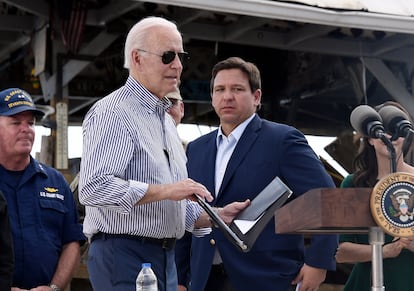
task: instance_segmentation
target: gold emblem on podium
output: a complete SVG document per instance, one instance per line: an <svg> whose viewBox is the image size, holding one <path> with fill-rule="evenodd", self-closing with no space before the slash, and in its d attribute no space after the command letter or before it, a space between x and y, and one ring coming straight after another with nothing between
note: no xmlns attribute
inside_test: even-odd
<svg viewBox="0 0 414 291"><path fill-rule="evenodd" d="M371 194L370 203L371 213L376 223L388 234L397 237L406 237L414 235L414 175L401 172L393 173L381 179L375 186Z"/></svg>

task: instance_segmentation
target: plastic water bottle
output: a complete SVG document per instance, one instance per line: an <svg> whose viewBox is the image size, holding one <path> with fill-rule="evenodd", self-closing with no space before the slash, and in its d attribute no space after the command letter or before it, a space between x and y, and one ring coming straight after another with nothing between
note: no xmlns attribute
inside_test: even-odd
<svg viewBox="0 0 414 291"><path fill-rule="evenodd" d="M155 274L151 268L151 263L142 263L142 267L141 270L138 275L136 281L136 291L158 291L158 287L156 275Z"/></svg>

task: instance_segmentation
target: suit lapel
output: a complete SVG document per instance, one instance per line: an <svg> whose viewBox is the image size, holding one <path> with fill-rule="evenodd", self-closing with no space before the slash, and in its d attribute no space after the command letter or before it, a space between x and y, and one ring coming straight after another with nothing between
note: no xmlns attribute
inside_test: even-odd
<svg viewBox="0 0 414 291"><path fill-rule="evenodd" d="M205 179L204 185L207 187L213 196L215 196L214 190L215 188L215 162L216 158L217 150L216 142L217 130L215 130L214 134L212 134L210 139L208 140L206 145L205 148L206 153L205 154L205 161L202 172L204 173ZM215 203L215 199L212 203L213 204Z"/></svg>
<svg viewBox="0 0 414 291"><path fill-rule="evenodd" d="M260 118L256 115L246 128L237 144L235 149L228 163L218 195L218 199L220 199L222 193L225 192L226 187L231 179L231 178L239 165L246 155L250 150L258 136L261 126L261 122ZM214 178L213 180L213 186L214 184Z"/></svg>

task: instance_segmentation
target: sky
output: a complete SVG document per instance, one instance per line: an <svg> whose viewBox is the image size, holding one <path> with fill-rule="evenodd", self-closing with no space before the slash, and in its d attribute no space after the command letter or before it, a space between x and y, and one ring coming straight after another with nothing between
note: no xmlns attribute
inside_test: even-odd
<svg viewBox="0 0 414 291"><path fill-rule="evenodd" d="M342 176L346 176L348 174L346 170L335 161L324 149L326 146L334 141L337 137L327 137L306 135L308 142L317 155L321 157L331 164ZM180 124L177 128L179 134L182 140L189 142L204 134L205 134L217 128L203 125L185 124ZM68 149L68 158L74 158L81 157L82 153L82 132L80 126L69 126L68 131L69 140ZM34 157L36 152L39 152L41 148L41 135L50 135L50 129L40 126L36 126L36 137L32 152L32 156Z"/></svg>

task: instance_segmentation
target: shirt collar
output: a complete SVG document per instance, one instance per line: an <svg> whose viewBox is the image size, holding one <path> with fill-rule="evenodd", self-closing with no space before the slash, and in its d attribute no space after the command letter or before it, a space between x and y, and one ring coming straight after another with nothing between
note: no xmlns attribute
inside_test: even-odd
<svg viewBox="0 0 414 291"><path fill-rule="evenodd" d="M250 116L250 117L240 124L229 134L227 138L228 138L231 136L236 139L236 143L238 142L247 126L250 122L255 116L256 115L255 113ZM217 147L218 147L224 135L220 126L218 129L216 140L216 143Z"/></svg>
<svg viewBox="0 0 414 291"><path fill-rule="evenodd" d="M140 104L145 108L146 108L151 112L163 111L164 113L170 107L171 103L166 96L160 99L149 91L140 83L131 76L129 76L124 86L131 92L131 94L135 96Z"/></svg>

